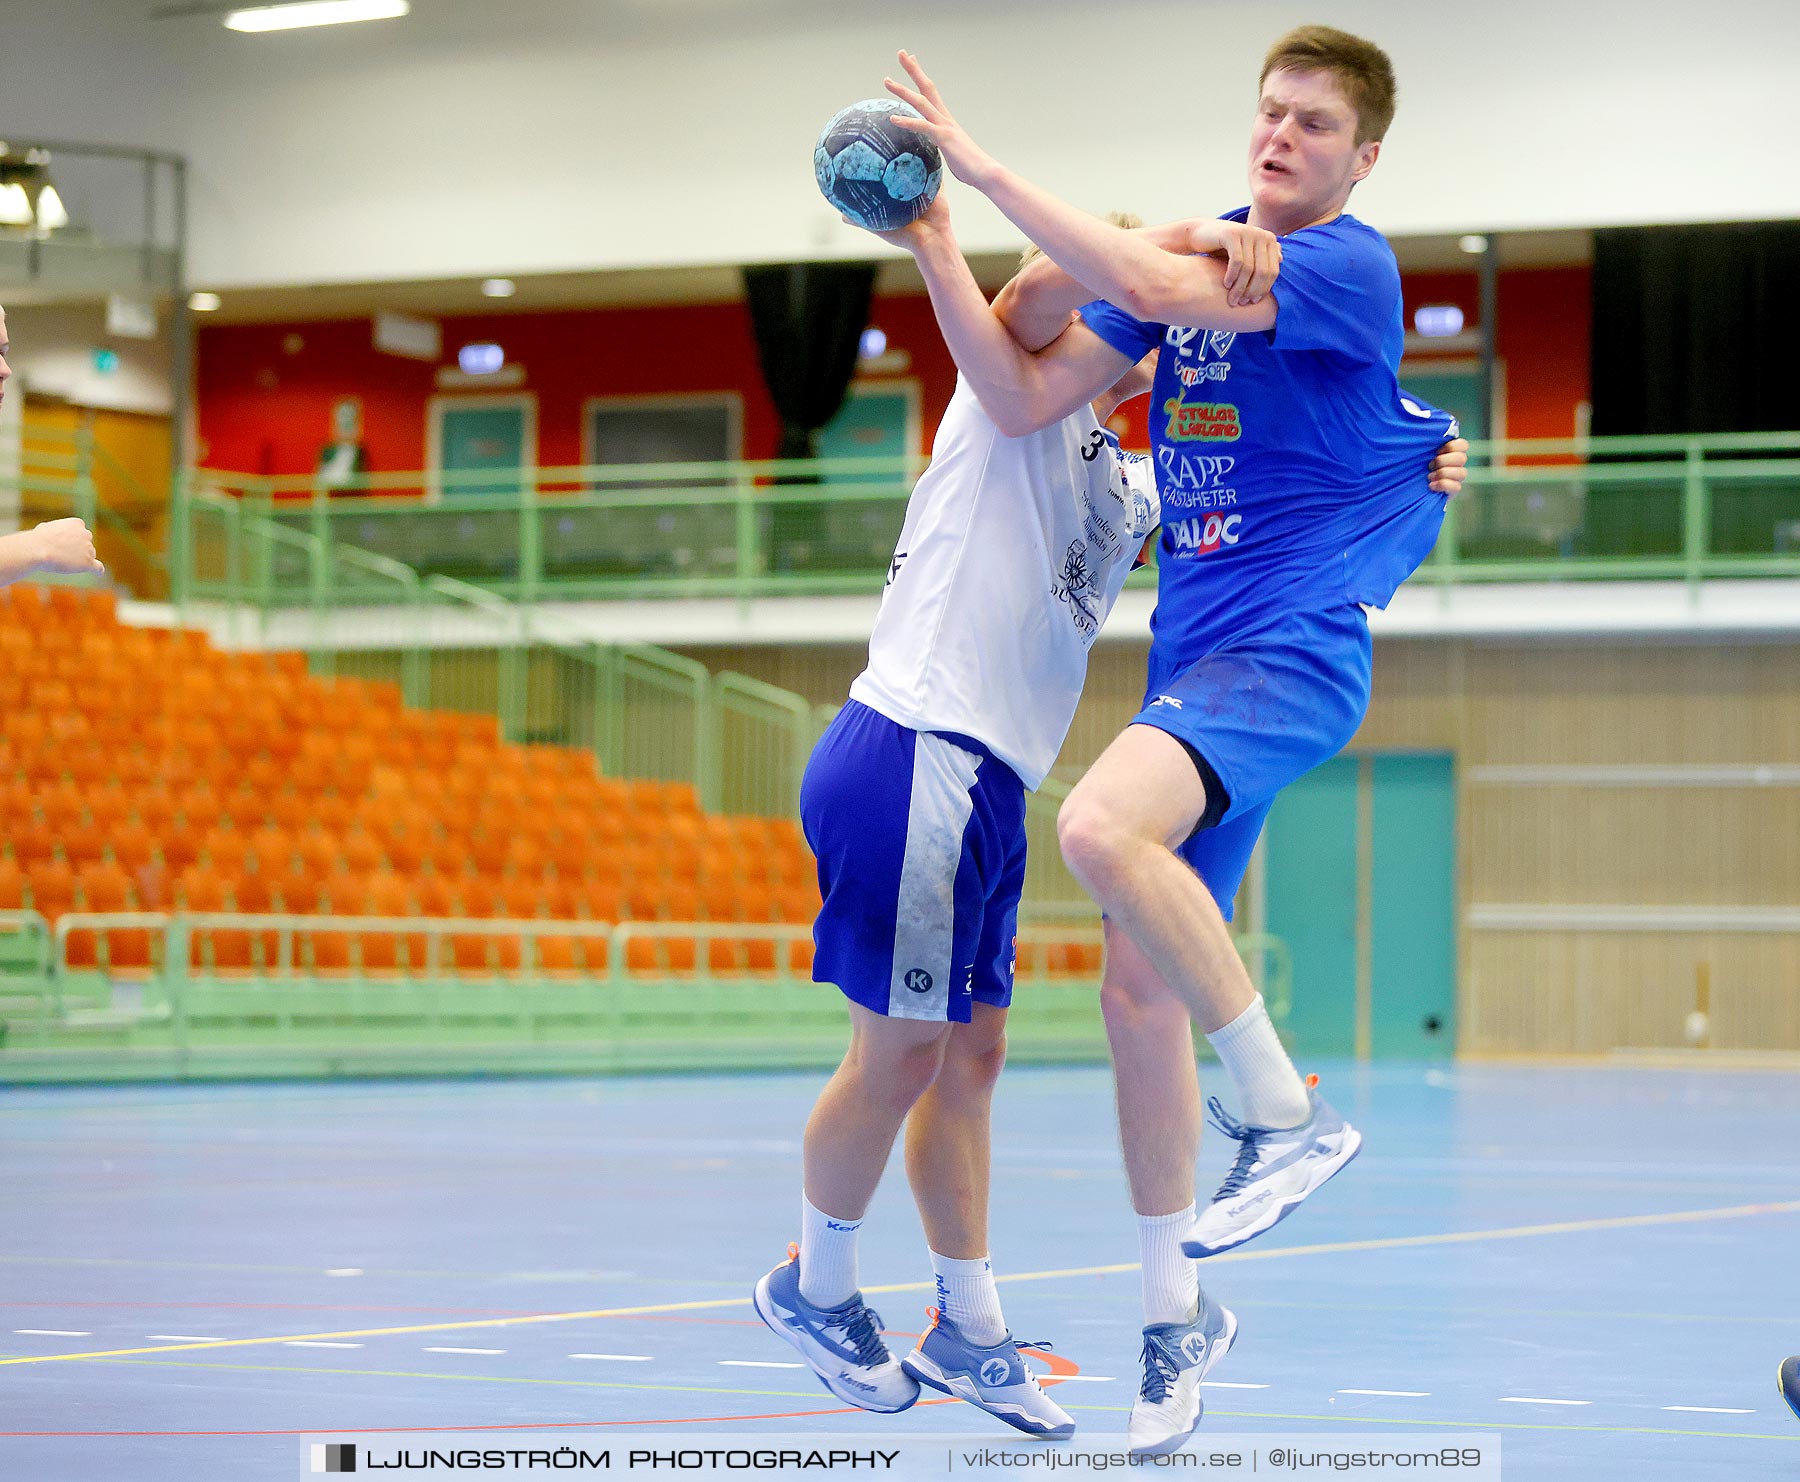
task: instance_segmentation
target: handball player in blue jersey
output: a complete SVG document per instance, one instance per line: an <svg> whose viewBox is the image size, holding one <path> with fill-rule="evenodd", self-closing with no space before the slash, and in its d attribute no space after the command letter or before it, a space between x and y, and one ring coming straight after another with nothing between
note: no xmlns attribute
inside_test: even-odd
<svg viewBox="0 0 1800 1482"><path fill-rule="evenodd" d="M1271 296L1247 303L1240 276L1210 257L1182 256L1095 220L1024 181L976 146L913 57L901 54L913 86L888 85L924 117L908 126L935 139L955 177L985 193L1047 256L1008 287L994 307L1007 320L1074 286L1097 299L1046 349L996 354L990 367L960 366L979 395L1003 397L1028 428L1064 416L1154 346L1161 346L1150 423L1162 512L1158 597L1144 706L1067 799L1058 824L1066 862L1106 912L1108 952L1102 999L1115 1068L1121 1137L1143 1253L1146 1316L1143 1384L1129 1424L1135 1450L1175 1450L1199 1423L1201 1379L1235 1332L1235 1320L1201 1293L1192 1259L1231 1249L1271 1227L1354 1158L1361 1137L1294 1069L1232 944L1225 924L1267 810L1282 786L1336 754L1356 731L1368 706L1371 650L1364 608L1383 605L1430 551L1461 471L1425 473L1435 451L1457 436L1455 420L1405 394L1396 380L1403 337L1399 272L1384 239L1345 211L1351 191L1374 167L1395 106L1392 66L1377 46L1339 31L1310 25L1281 38L1266 56L1249 152L1250 205L1229 215L1279 241L1279 274ZM1199 1023L1237 1090L1238 1118L1213 1101L1214 1124L1240 1144L1234 1167L1209 1204L1196 1209L1193 1169L1203 1123L1190 1032Z"/></svg>

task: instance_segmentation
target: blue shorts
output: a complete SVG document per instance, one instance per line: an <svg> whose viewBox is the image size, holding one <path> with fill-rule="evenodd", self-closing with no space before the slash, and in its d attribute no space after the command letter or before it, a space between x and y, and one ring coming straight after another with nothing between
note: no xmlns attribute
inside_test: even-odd
<svg viewBox="0 0 1800 1482"><path fill-rule="evenodd" d="M1339 753L1359 728L1369 703L1372 653L1366 618L1360 607L1349 605L1321 612L1294 612L1227 639L1197 659L1152 646L1144 706L1132 722L1157 727L1187 744L1212 766L1230 800L1217 825L1195 833L1178 852L1199 873L1227 920L1269 807L1282 787Z"/></svg>
<svg viewBox="0 0 1800 1482"><path fill-rule="evenodd" d="M815 924L814 980L835 984L852 1000L886 1017L969 1023L974 1001L1005 1007L1011 1000L1017 915L1025 876L1025 789L1019 777L978 742L962 735L912 730L851 699L829 726L808 760L800 796L803 830L816 857L823 905Z"/></svg>

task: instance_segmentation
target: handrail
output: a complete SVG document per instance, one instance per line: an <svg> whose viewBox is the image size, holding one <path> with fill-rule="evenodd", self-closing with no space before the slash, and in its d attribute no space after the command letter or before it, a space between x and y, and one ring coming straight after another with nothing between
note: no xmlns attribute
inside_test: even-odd
<svg viewBox="0 0 1800 1482"><path fill-rule="evenodd" d="M379 490L470 487L489 488L499 479L516 479L539 487L576 486L576 492L646 483L664 485L689 481L716 481L720 489L741 479L830 479L840 475L863 475L873 481L912 476L925 466L929 459L909 455L899 457L705 461L670 463L555 465L509 470L401 471L355 475L334 486L332 498L345 497L372 509L380 502ZM1695 453L1800 452L1800 431L1726 434L1668 434L1614 437L1527 438L1478 440L1471 443L1471 461L1491 460L1502 467L1517 457L1630 457L1663 454L1676 463ZM199 466L193 475L225 483L251 483L267 494L318 492L317 474L253 475ZM797 490L757 489L758 497L833 498L837 484L802 484ZM496 508L505 508L512 495L492 496ZM457 502L458 509L476 507L472 497Z"/></svg>

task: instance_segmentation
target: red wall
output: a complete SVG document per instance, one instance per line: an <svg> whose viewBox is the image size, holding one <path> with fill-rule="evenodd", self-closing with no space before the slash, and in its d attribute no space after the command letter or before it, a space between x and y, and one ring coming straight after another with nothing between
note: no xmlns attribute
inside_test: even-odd
<svg viewBox="0 0 1800 1482"><path fill-rule="evenodd" d="M436 365L375 351L369 319L309 323L206 326L198 333L197 378L201 463L224 470L262 474L309 474L331 436L331 408L343 396L362 398L364 438L373 471L413 471L426 467L426 402L437 393ZM739 304L501 314L442 319L446 365L464 343L495 341L526 374L521 390L537 395L538 463L546 467L580 464L582 404L594 396L733 390L743 395L745 457L769 458L776 452L779 419L763 385L746 306ZM954 383L954 369L923 296L877 300L871 316L913 360L906 374L920 380L926 437L935 428Z"/></svg>
<svg viewBox="0 0 1800 1482"><path fill-rule="evenodd" d="M415 471L426 466L426 401L437 392L434 365L376 352L367 319L349 321L204 327L198 337L198 410L202 462L217 469L264 474L309 474L330 435L330 407L342 396L357 395L363 402L364 438L374 471ZM447 364L465 342L493 339L526 371L522 389L536 393L540 466L572 465L581 462L581 408L587 397L732 389L743 395L745 457L771 458L776 448L777 418L761 379L746 307L738 304L476 315L442 320ZM1586 268L1511 270L1500 275L1498 350L1507 367L1508 435L1516 437L1567 437L1574 432L1575 405L1589 396L1589 274ZM876 299L870 318L911 361L904 375L920 385L924 452L954 385L954 369L923 295ZM1476 316L1476 277L1472 273L1415 275L1404 282L1407 319L1420 303L1459 303L1472 324ZM1146 446L1145 402L1128 408L1127 444Z"/></svg>
<svg viewBox="0 0 1800 1482"><path fill-rule="evenodd" d="M1590 398L1591 272L1584 267L1503 270L1497 284L1497 356L1505 365L1506 436L1513 438L1573 438L1577 404ZM1403 281L1406 323L1410 328L1415 310L1423 304L1455 304L1463 309L1468 326L1479 324L1479 282L1475 271L1465 273L1408 275Z"/></svg>

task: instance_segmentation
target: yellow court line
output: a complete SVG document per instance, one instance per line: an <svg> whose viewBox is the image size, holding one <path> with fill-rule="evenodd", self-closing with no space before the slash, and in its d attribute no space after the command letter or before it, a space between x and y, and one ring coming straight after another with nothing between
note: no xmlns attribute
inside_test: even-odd
<svg viewBox="0 0 1800 1482"><path fill-rule="evenodd" d="M1460 1232L1233 1252L1208 1258L1209 1263L1263 1260L1465 1243L1689 1223L1800 1212L1800 1200ZM300 1341L321 1341L527 1326L563 1322L652 1315L742 1306L749 1302L747 1295L696 1301L370 1329L278 1335L136 1348L0 1358L0 1366L128 1357L141 1355L268 1345ZM997 1279L1004 1282L1040 1281L1126 1273L1140 1269L1135 1263L1008 1274ZM863 1288L866 1294L934 1291L932 1283L910 1283Z"/></svg>
<svg viewBox="0 0 1800 1482"><path fill-rule="evenodd" d="M109 1366L213 1369L236 1373L270 1372L357 1377L386 1377L478 1383L743 1396L785 1400L817 1400L824 1404L833 1403L830 1395L819 1389L796 1391L769 1391L739 1387L637 1383L618 1381L559 1379L512 1375L370 1370L335 1367L222 1363L139 1359L107 1360Z"/></svg>

